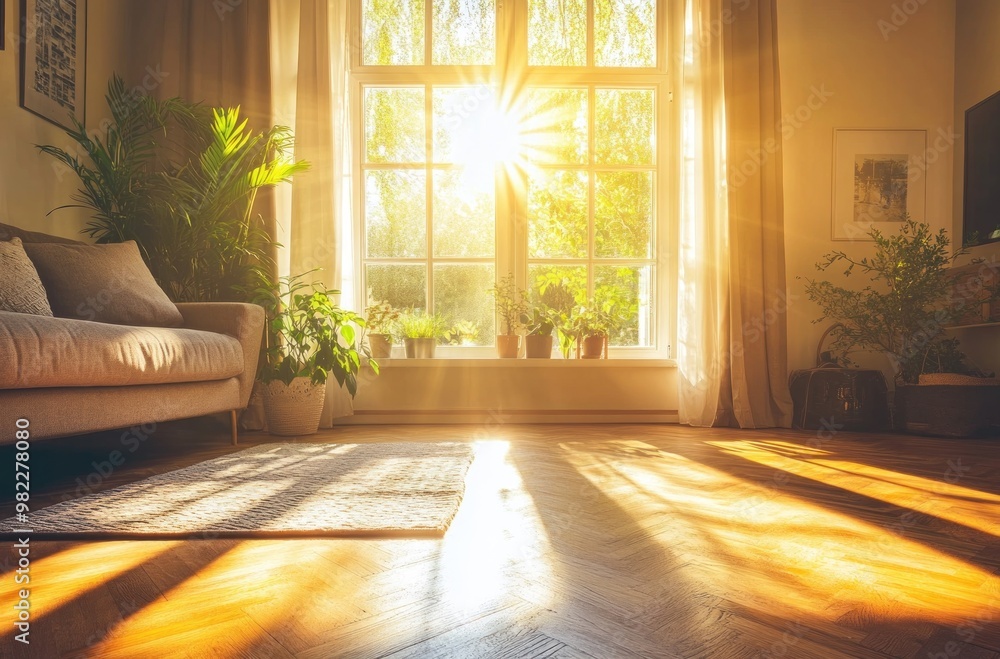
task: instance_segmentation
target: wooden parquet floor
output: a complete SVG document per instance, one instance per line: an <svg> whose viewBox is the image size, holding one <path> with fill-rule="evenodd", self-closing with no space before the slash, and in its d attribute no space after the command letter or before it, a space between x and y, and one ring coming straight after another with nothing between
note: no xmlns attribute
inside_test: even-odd
<svg viewBox="0 0 1000 659"><path fill-rule="evenodd" d="M7 541L0 552L0 654L4 657L295 657L307 659L338 657L538 657L873 658L890 657L986 659L1000 654L1000 440L942 440L904 436L692 429L676 426L492 426L348 427L314 436L309 441L359 442L456 440L476 442L476 457L459 514L444 539L241 541L197 538L186 541L32 543L32 624L30 647L13 643L14 551ZM98 490L230 452L223 420L203 419L161 426L106 477L94 477L111 451L122 448L121 432L36 443L31 453L33 508L60 500L91 480ZM246 434L244 446L278 440L264 435ZM0 458L10 468L13 449L2 447ZM5 495L4 517L13 510Z"/></svg>

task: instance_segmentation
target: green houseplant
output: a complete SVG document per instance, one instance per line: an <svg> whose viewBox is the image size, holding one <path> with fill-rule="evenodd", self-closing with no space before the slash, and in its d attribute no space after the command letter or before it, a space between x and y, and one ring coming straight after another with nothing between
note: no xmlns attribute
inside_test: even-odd
<svg viewBox="0 0 1000 659"><path fill-rule="evenodd" d="M522 315L527 313L527 302L525 293L517 288L513 274L509 274L500 279L489 291L495 298L497 311L501 324L501 333L496 336L498 356L502 358L517 358L520 348L521 337L517 333Z"/></svg>
<svg viewBox="0 0 1000 659"><path fill-rule="evenodd" d="M521 324L526 328L525 343L525 358L551 358L553 345L553 334L560 315L542 304L532 308L530 314L526 313L521 315Z"/></svg>
<svg viewBox="0 0 1000 659"><path fill-rule="evenodd" d="M401 314L397 322L397 330L404 344L406 357L411 359L416 358L430 359L434 357L437 342L444 336L446 327L444 321L438 316L421 311L410 310L409 312Z"/></svg>
<svg viewBox="0 0 1000 659"><path fill-rule="evenodd" d="M605 286L598 289L587 305L578 308L572 319L572 334L576 337L580 357L586 359L607 358L611 336L637 312L637 303L629 301L617 287Z"/></svg>
<svg viewBox="0 0 1000 659"><path fill-rule="evenodd" d="M400 312L384 301L378 301L371 304L366 308L365 315L367 325L366 332L370 349L374 358L390 358L393 343L392 334L394 327L400 316Z"/></svg>
<svg viewBox="0 0 1000 659"><path fill-rule="evenodd" d="M175 302L245 300L240 291L254 290L270 269L273 243L254 207L259 191L289 180L309 166L291 159L292 137L290 130L279 125L255 132L240 115L240 108L209 108L177 98L159 101L147 96L135 96L118 75L110 80L106 97L112 119L98 132L89 132L79 121L67 134L80 148L72 151L49 145L38 147L74 173L82 183L72 205L93 212L85 232L98 243L135 241L156 280Z"/></svg>
<svg viewBox="0 0 1000 659"><path fill-rule="evenodd" d="M841 325L832 330L832 349L845 355L857 349L881 353L889 359L896 385L895 405L898 424L912 431L934 434L965 434L968 426L983 426L975 410L967 409L960 413L964 420L955 418L956 405L979 398L983 393L975 377L965 380L973 390L963 390L929 383L943 381L956 381L953 376L940 377L935 374L976 375L966 364L957 340L947 334L947 328L961 312L966 300L952 298L949 268L966 250L949 251L950 241L944 229L934 233L928 225L906 218L897 235L886 235L874 228L869 234L874 242L874 256L857 258L840 251L830 253L815 267L822 272L837 265L845 266L845 278L859 273L865 280L861 288L851 289L827 281L807 280L806 294L822 308L822 316L815 322L834 321Z"/></svg>
<svg viewBox="0 0 1000 659"><path fill-rule="evenodd" d="M262 390L265 413L270 433L281 435L297 435L310 434L317 432L325 398L326 385L330 376L353 397L357 394L359 373L365 361L376 375L380 372L377 362L370 357L360 340L366 321L354 312L341 309L334 300L340 291L328 289L320 283L306 284L304 275L280 278L276 285L259 287L254 301L264 306L268 316L269 339L258 376L264 385Z"/></svg>

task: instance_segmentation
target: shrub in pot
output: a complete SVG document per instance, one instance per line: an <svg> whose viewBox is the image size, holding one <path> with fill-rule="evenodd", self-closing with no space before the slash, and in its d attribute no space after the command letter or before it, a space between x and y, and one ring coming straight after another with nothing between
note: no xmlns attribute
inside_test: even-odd
<svg viewBox="0 0 1000 659"><path fill-rule="evenodd" d="M964 436L986 430L998 423L995 408L1000 396L996 381L968 367L955 339L947 335L946 329L962 312L967 300L951 298L951 280L948 269L966 250L949 253L950 241L944 229L934 233L927 224L906 219L897 235L888 236L873 228L869 234L874 241L875 255L858 259L840 251L828 253L816 267L822 272L836 265L843 265L845 277L859 272L866 280L860 289L851 289L825 281L807 280L806 294L822 308L823 315L815 322L833 320L841 324L831 332L834 340L831 347L845 355L857 349L882 353L887 357L894 372L896 427L917 433L950 436ZM945 377L927 378L932 374L951 374ZM969 378L956 378L952 375L963 375ZM990 401L983 406L977 400Z"/></svg>
<svg viewBox="0 0 1000 659"><path fill-rule="evenodd" d="M269 341L259 375L263 385L261 390L269 431L273 434L289 436L311 434L317 432L325 398L326 385L330 375L353 396L357 393L357 377L364 360L377 376L379 366L359 343L366 320L353 312L341 309L334 300L339 291L329 289L319 283L305 284L302 275L281 278L276 285L257 289L255 301L264 306L268 314Z"/></svg>
<svg viewBox="0 0 1000 659"><path fill-rule="evenodd" d="M518 290L512 274L508 274L499 281L489 292L495 297L497 313L499 317L501 333L496 336L498 356L502 358L517 358L520 348L521 337L517 333L522 315L527 313L527 303L524 291Z"/></svg>
<svg viewBox="0 0 1000 659"><path fill-rule="evenodd" d="M553 334L555 327L555 321L559 316L546 307L534 307L530 315L526 314L522 315L521 322L526 329L525 344L525 358L551 358L553 345Z"/></svg>
<svg viewBox="0 0 1000 659"><path fill-rule="evenodd" d="M429 359L434 357L436 344L445 332L445 324L439 317L420 311L411 311L401 315L397 322L397 329L404 343L406 358L411 359L418 358Z"/></svg>
<svg viewBox="0 0 1000 659"><path fill-rule="evenodd" d="M371 355L375 359L391 357L393 341L392 335L393 327L400 317L400 312L392 307L387 301L375 302L368 306L365 313L366 323L366 334Z"/></svg>
<svg viewBox="0 0 1000 659"><path fill-rule="evenodd" d="M622 291L612 285L599 288L588 305L579 308L573 318L573 333L577 339L579 356L584 359L596 359L602 357L607 358L611 336L615 334L637 311L637 303L630 301Z"/></svg>

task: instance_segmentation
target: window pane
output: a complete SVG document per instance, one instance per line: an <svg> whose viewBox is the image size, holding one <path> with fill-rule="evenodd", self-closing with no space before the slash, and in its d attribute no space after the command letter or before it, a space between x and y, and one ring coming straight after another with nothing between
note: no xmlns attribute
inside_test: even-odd
<svg viewBox="0 0 1000 659"><path fill-rule="evenodd" d="M587 0L529 0L528 39L529 64L533 66L585 66L587 62Z"/></svg>
<svg viewBox="0 0 1000 659"><path fill-rule="evenodd" d="M576 306L584 304L587 298L587 266L570 266L551 264L534 264L529 267L530 300L535 304L540 302L555 310L565 313L570 314Z"/></svg>
<svg viewBox="0 0 1000 659"><path fill-rule="evenodd" d="M448 326L458 331L454 333L465 336L467 344L483 346L495 344L495 326L494 299L486 293L495 283L495 267L491 264L463 264L461 265L436 265L433 269L435 296L435 312L443 317Z"/></svg>
<svg viewBox="0 0 1000 659"><path fill-rule="evenodd" d="M585 164L588 159L588 124L587 89L533 89L528 92L525 111L521 129L526 158L532 162L547 164Z"/></svg>
<svg viewBox="0 0 1000 659"><path fill-rule="evenodd" d="M426 256L426 176L423 171L405 170L376 170L365 173L365 207L366 253L369 258L417 258Z"/></svg>
<svg viewBox="0 0 1000 659"><path fill-rule="evenodd" d="M397 309L426 309L426 269L424 265L369 264L366 268L366 284L368 291L368 303L375 301L386 301Z"/></svg>
<svg viewBox="0 0 1000 659"><path fill-rule="evenodd" d="M620 67L654 67L656 63L656 0L595 0L595 64L599 66Z"/></svg>
<svg viewBox="0 0 1000 659"><path fill-rule="evenodd" d="M598 172L596 176L595 201L595 255L599 258L650 258L652 250L653 172Z"/></svg>
<svg viewBox="0 0 1000 659"><path fill-rule="evenodd" d="M493 64L495 57L495 32L496 12L493 0L433 0L433 43L432 63L454 65Z"/></svg>
<svg viewBox="0 0 1000 659"><path fill-rule="evenodd" d="M424 90L411 88L366 88L364 94L366 161L372 163L419 163L425 161Z"/></svg>
<svg viewBox="0 0 1000 659"><path fill-rule="evenodd" d="M419 65L424 63L425 0L363 0L362 19L363 61L364 65Z"/></svg>
<svg viewBox="0 0 1000 659"><path fill-rule="evenodd" d="M596 161L602 164L652 164L654 160L654 128L655 98L653 90L598 89L595 96L596 148Z"/></svg>
<svg viewBox="0 0 1000 659"><path fill-rule="evenodd" d="M487 181L477 180L474 172L457 169L453 170L436 170L433 174L434 200L433 207L434 253L436 257L483 257L492 258L495 254L495 190L492 174Z"/></svg>
<svg viewBox="0 0 1000 659"><path fill-rule="evenodd" d="M595 300L599 305L608 300L617 300L619 309L630 309L627 322L610 336L610 345L615 346L635 346L648 347L652 345L652 266L597 266L594 273L595 281Z"/></svg>
<svg viewBox="0 0 1000 659"><path fill-rule="evenodd" d="M492 169L493 159L487 154L482 150L489 147L489 142L484 133L496 130L497 115L495 93L489 86L483 84L461 87L434 87L432 91L434 163L459 163L468 164L474 161L484 162L488 160Z"/></svg>
<svg viewBox="0 0 1000 659"><path fill-rule="evenodd" d="M588 176L586 172L568 171L547 171L541 171L528 182L528 228L529 258L587 258L589 245L588 214Z"/></svg>

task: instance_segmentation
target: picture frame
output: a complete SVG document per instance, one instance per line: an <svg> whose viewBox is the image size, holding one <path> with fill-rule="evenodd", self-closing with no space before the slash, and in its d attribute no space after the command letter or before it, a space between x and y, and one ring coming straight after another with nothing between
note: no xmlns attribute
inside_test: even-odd
<svg viewBox="0 0 1000 659"><path fill-rule="evenodd" d="M872 240L869 232L874 228L894 234L907 215L917 221L925 221L927 157L927 131L922 129L834 129L832 240Z"/></svg>
<svg viewBox="0 0 1000 659"><path fill-rule="evenodd" d="M85 121L86 22L87 0L20 0L20 103L21 107L54 124L66 129L73 129L72 116L81 122Z"/></svg>

